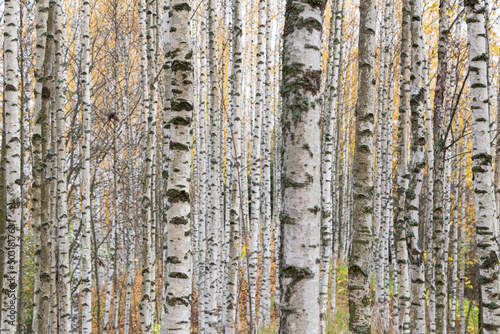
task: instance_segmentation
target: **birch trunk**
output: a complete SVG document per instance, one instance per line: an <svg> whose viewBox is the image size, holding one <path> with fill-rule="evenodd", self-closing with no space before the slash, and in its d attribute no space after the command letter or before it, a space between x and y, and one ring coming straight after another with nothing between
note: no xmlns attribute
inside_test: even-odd
<svg viewBox="0 0 500 334"><path fill-rule="evenodd" d="M33 167L34 173L33 196L33 212L35 245L35 273L34 290L35 294L34 301L33 328L40 333L47 333L50 329L51 291L51 252L54 245L51 235L50 198L50 189L51 185L50 168L51 156L50 152L51 122L50 112L51 106L53 68L53 53L54 3L49 3L48 8L38 7L39 11L47 9L47 22L45 26L37 27L37 44L40 38L45 41L44 56L36 59L36 67L41 66L37 83L41 84L41 95L34 94L40 108L36 110L34 130L32 139L33 143Z"/></svg>
<svg viewBox="0 0 500 334"><path fill-rule="evenodd" d="M411 38L412 42L411 55L412 70L411 75L411 96L410 101L412 137L410 170L411 176L410 182L406 197L406 214L409 220L407 224L409 228L407 239L409 246L409 255L412 271L412 299L411 308L413 333L426 333L425 314L425 300L426 294L424 285L425 281L424 273L422 245L420 233L422 224L419 216L420 206L420 198L422 190L425 164L425 148L426 142L424 120L424 101L426 88L423 83L424 35L423 24L423 0L414 0L411 4Z"/></svg>
<svg viewBox="0 0 500 334"><path fill-rule="evenodd" d="M215 0L212 0L207 3L209 16L209 28L208 32L209 36L208 45L209 54L208 57L209 85L210 89L209 94L210 139L210 179L209 183L210 203L209 222L207 232L208 241L207 245L208 251L208 272L205 289L206 294L207 330L209 334L218 332L217 301L218 302L220 249L219 248L221 223L222 225L221 204L220 179L221 133L220 129L221 115L218 104L217 57L217 32L216 25L217 21Z"/></svg>
<svg viewBox="0 0 500 334"><path fill-rule="evenodd" d="M241 191L241 178L246 177L246 173L242 173L242 167L244 163L242 156L242 104L241 93L242 89L241 85L242 73L242 25L241 0L233 0L233 13L232 32L233 36L232 63L232 79L231 94L233 106L232 115L231 131L233 150L233 160L231 178L230 231L228 285L225 334L233 334L237 333L237 323L236 319L239 302L238 301L238 270L240 254L239 242L240 238L240 229L242 216Z"/></svg>
<svg viewBox="0 0 500 334"><path fill-rule="evenodd" d="M410 295L409 268L407 246L407 228L404 216L405 211L406 193L409 183L407 160L408 145L408 125L410 106L410 54L411 32L410 28L411 20L409 0L404 0L402 10L402 27L401 44L400 67L400 87L398 145L397 196L396 231L397 252L398 272L398 281L399 289L398 293L399 303L399 332L407 334L410 332Z"/></svg>
<svg viewBox="0 0 500 334"><path fill-rule="evenodd" d="M265 72L266 68L265 57L265 50L266 44L265 40L266 20L266 0L259 0L258 15L257 50L257 54L255 111L253 119L251 155L251 200L250 243L249 247L250 257L249 269L250 271L249 294L250 298L249 302L250 308L250 328L251 334L256 332L257 317L256 308L259 244L259 238L261 225L261 221L260 217L261 213L261 189L262 151L263 119L265 107Z"/></svg>
<svg viewBox="0 0 500 334"><path fill-rule="evenodd" d="M371 331L370 292L369 286L370 278L368 273L371 261L372 237L372 220L373 206L371 190L373 186L373 151L374 147L373 138L375 109L376 81L375 77L376 45L375 33L376 29L376 0L367 0L360 4L359 51L358 95L355 111L356 119L355 142L352 171L353 181L353 229L352 248L349 259L348 280L349 297L350 331L354 333L363 333Z"/></svg>
<svg viewBox="0 0 500 334"><path fill-rule="evenodd" d="M64 54L66 46L65 39L65 30L63 24L65 12L62 1L58 0L56 3L56 28L55 32L56 56L56 84L55 86L57 141L57 217L59 229L58 233L59 237L59 274L60 280L58 289L60 301L60 332L64 334L71 332L71 295L70 274L69 251L69 227L67 201L66 162L67 162L66 149L66 62Z"/></svg>
<svg viewBox="0 0 500 334"><path fill-rule="evenodd" d="M262 184L261 193L263 194L262 213L262 248L260 306L259 309L259 328L265 328L271 323L271 242L272 237L271 214L271 116L271 66L272 59L271 50L271 24L273 21L271 15L271 8L272 4L270 0L266 0L264 5L266 10L266 24L264 28L265 34L265 67L263 109L263 117L262 154Z"/></svg>
<svg viewBox="0 0 500 334"><path fill-rule="evenodd" d="M91 129L91 95L90 56L90 5L89 0L83 0L82 14L83 18L82 37L83 66L82 73L83 106L82 107L83 133L83 141L82 146L83 156L82 185L82 266L81 270L82 280L82 334L92 334L92 286L91 263L91 215L90 154L90 147L91 143L90 139Z"/></svg>
<svg viewBox="0 0 500 334"><path fill-rule="evenodd" d="M18 102L19 97L18 80L19 75L18 68L18 37L17 30L19 23L20 8L18 0L6 0L4 10L4 29L3 76L4 86L3 101L4 110L3 127L5 135L5 151L1 152L5 154L5 181L5 235L1 236L5 239L4 249L5 259L5 266L3 274L2 315L1 332L11 334L17 333L17 313L23 310L18 309L18 283L20 267L20 247L21 241L20 234L22 218L21 211L21 140L20 136L21 130L19 119L20 113Z"/></svg>
<svg viewBox="0 0 500 334"><path fill-rule="evenodd" d="M336 138L334 133L335 131L338 101L338 87L340 63L340 19L337 15L339 4L339 0L333 0L331 4L331 13L329 43L329 70L327 76L327 92L329 98L323 108L323 123L324 127L322 161L321 160L322 186L321 200L322 202L321 225L321 258L320 291L319 299L320 309L320 333L324 333L326 326L326 318L328 295L328 275L330 267L330 260L332 253L333 204L332 183L332 175L334 155L334 147Z"/></svg>
<svg viewBox="0 0 500 334"><path fill-rule="evenodd" d="M143 131L147 132L144 148L145 162L143 169L144 177L142 193L141 209L142 217L142 236L143 240L142 245L142 281L140 310L141 320L141 325L143 334L147 334L151 333L153 324L153 297L151 293L152 282L154 273L151 266L152 262L152 227L151 223L152 219L152 200L151 196L152 190L152 168L153 154L152 149L154 137L150 134L153 130L152 123L153 121L150 104L148 61L147 62L148 51L146 38L147 32L146 2L141 0L139 7L139 24L141 36L140 47L141 99Z"/></svg>
<svg viewBox="0 0 500 334"><path fill-rule="evenodd" d="M445 160L446 154L445 145L445 126L444 99L446 86L447 68L448 26L448 0L441 0L439 11L439 30L438 53L438 70L434 101L434 113L433 117L434 125L434 176L433 193L434 197L433 204L433 215L434 231L433 235L434 277L436 289L436 314L435 321L437 334L445 334L446 322L446 302L447 300L445 263L444 250L447 245L443 245L445 224L444 217L446 213L444 200L445 184L446 180L445 175Z"/></svg>
<svg viewBox="0 0 500 334"><path fill-rule="evenodd" d="M465 290L465 277L466 257L465 259L466 251L466 197L467 185L466 181L467 171L467 167L466 154L462 154L461 161L462 179L461 181L460 204L460 262L461 262L459 274L459 287L458 298L460 303L459 312L459 334L465 334L466 331L465 326L465 300L464 296ZM463 138L460 151L464 152L465 147L467 147L467 141ZM467 115L467 111L463 114Z"/></svg>
<svg viewBox="0 0 500 334"><path fill-rule="evenodd" d="M292 0L287 3L284 33L282 95L284 100L282 124L284 139L283 168L283 202L281 218L280 285L280 322L279 333L293 333L302 334L319 332L319 264L316 260L320 257L321 192L320 177L321 151L320 125L321 101L320 91L321 75L321 34L324 8L322 2L311 2L299 0ZM309 22L306 26L300 22Z"/></svg>
<svg viewBox="0 0 500 334"><path fill-rule="evenodd" d="M435 334L435 300L436 296L435 292L434 269L433 234L433 202L434 198L433 194L434 176L434 143L432 109L430 105L430 91L426 89L424 98L425 114L426 148L427 169L426 188L427 195L425 202L426 207L425 220L425 227L426 231L425 236L426 262L426 282L429 288L429 297L428 306L426 310L426 316L429 320L429 333ZM423 65L424 81L425 86L429 83L429 79L427 55L427 49L424 53Z"/></svg>
<svg viewBox="0 0 500 334"><path fill-rule="evenodd" d="M168 306L167 312L167 332L174 333L190 334L192 283L191 228L190 224L191 208L190 199L191 135L192 113L194 104L193 93L193 65L189 19L191 11L190 5L182 0L171 0L170 16L172 27L171 41L172 49L177 51L169 54L172 60L172 92L171 109L172 117L170 121L171 131L171 139L170 146L172 159L169 169L168 189L166 194L170 206L168 212L168 246L166 263L169 280L166 297Z"/></svg>
<svg viewBox="0 0 500 334"><path fill-rule="evenodd" d="M495 201L493 183L492 158L489 131L488 82L487 72L488 64L487 36L485 29L485 17L486 5L483 0L465 1L468 38L472 120L473 148L472 158L473 164L473 175L476 216L476 224L479 270L481 277L481 302L483 306L482 325L484 333L500 333L500 295L499 274L499 250L496 242L495 227Z"/></svg>

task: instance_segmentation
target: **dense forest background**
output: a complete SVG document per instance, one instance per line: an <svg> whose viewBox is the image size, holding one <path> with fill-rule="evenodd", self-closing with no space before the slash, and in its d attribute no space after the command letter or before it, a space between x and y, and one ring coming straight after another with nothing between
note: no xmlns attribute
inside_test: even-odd
<svg viewBox="0 0 500 334"><path fill-rule="evenodd" d="M500 333L500 2L496 0L190 0L2 0L0 6L3 36L0 195L0 249L1 333L227 333L450 333Z"/></svg>

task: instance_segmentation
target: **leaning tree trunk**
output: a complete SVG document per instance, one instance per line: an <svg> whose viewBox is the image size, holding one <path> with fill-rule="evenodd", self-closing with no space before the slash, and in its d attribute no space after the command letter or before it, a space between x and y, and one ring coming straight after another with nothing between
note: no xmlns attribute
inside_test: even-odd
<svg viewBox="0 0 500 334"><path fill-rule="evenodd" d="M191 170L191 131L193 104L193 65L189 19L191 11L190 4L182 0L172 0L169 14L171 19L171 46L176 52L170 53L171 59L172 83L171 118L170 122L171 130L171 140L170 144L171 158L169 169L168 189L166 195L170 206L168 210L168 245L166 263L169 283L165 297L169 306L166 313L167 321L167 331L185 334L190 334L191 314L192 275L191 230L190 178Z"/></svg>
<svg viewBox="0 0 500 334"><path fill-rule="evenodd" d="M496 242L495 227L496 222L495 211L495 202L493 185L492 158L489 131L488 84L487 70L488 66L488 59L487 40L485 28L485 15L486 5L484 0L471 0L465 2L468 34L472 121L473 149L472 157L473 165L473 177L476 214L476 229L477 237L479 270L481 277L481 302L483 306L483 333L500 333L500 302L499 269L499 250Z"/></svg>
<svg viewBox="0 0 500 334"><path fill-rule="evenodd" d="M18 101L19 97L18 80L19 75L17 62L18 48L18 40L17 29L19 22L19 2L15 0L6 0L5 4L4 19L4 50L3 59L4 91L3 95L4 111L3 128L5 132L5 177L6 205L5 216L6 228L4 237L5 241L5 263L8 264L2 274L4 278L4 290L2 296L2 315L1 332L11 334L17 333L17 320L18 306L18 290L17 285L20 267L20 245L22 241L20 237L21 224L22 220L21 213L21 146L20 113Z"/></svg>
<svg viewBox="0 0 500 334"><path fill-rule="evenodd" d="M375 69L376 53L376 39L375 34L377 21L376 0L368 0L360 3L359 51L358 98L355 110L356 119L355 136L355 143L352 175L353 179L353 228L352 249L350 253L348 273L349 305L350 322L349 326L351 333L367 333L371 331L370 296L370 286L369 267L371 262L372 238L372 220L373 204L371 190L373 186L373 135L376 91Z"/></svg>
<svg viewBox="0 0 500 334"><path fill-rule="evenodd" d="M321 78L321 45L322 19L324 8L322 2L313 2L302 0L292 0L287 3L284 33L282 96L284 100L282 122L284 142L283 165L283 202L281 218L280 284L280 324L279 333L293 333L302 334L319 332L319 264L317 260L320 256L321 193L320 175L321 151L320 124L321 102L320 90Z"/></svg>

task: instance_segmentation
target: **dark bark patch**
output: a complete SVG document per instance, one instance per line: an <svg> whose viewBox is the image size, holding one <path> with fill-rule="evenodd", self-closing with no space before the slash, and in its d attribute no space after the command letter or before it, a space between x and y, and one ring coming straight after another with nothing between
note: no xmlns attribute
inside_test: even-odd
<svg viewBox="0 0 500 334"><path fill-rule="evenodd" d="M13 85L9 84L6 84L5 87L5 91L17 91L17 88Z"/></svg>
<svg viewBox="0 0 500 334"><path fill-rule="evenodd" d="M178 216L171 219L170 222L171 224L180 225L186 225L190 222L185 218L181 217Z"/></svg>
<svg viewBox="0 0 500 334"><path fill-rule="evenodd" d="M285 266L284 265L280 272L281 277L288 278L301 278L299 279L308 278L314 278L314 273L308 268L289 265Z"/></svg>
<svg viewBox="0 0 500 334"><path fill-rule="evenodd" d="M172 70L173 72L182 71L192 71L193 69L193 67L190 61L184 61L176 59L177 60L173 60L172 65Z"/></svg>
<svg viewBox="0 0 500 334"><path fill-rule="evenodd" d="M170 203L185 202L189 202L190 198L189 193L183 190L171 189L169 189L166 194L167 198Z"/></svg>
<svg viewBox="0 0 500 334"><path fill-rule="evenodd" d="M179 272L170 272L168 276L172 278L187 279L189 278L187 274Z"/></svg>
<svg viewBox="0 0 500 334"><path fill-rule="evenodd" d="M188 3L181 3L173 6L172 9L176 11L180 11L184 10L189 11L191 10L191 8Z"/></svg>
<svg viewBox="0 0 500 334"><path fill-rule="evenodd" d="M169 263L175 264L179 264L182 262L177 258L179 257L173 256L169 256L171 257L167 257L166 262Z"/></svg>
<svg viewBox="0 0 500 334"><path fill-rule="evenodd" d="M191 118L187 117L175 116L177 117L172 118L170 122L172 124L176 125L180 125L187 126L191 124Z"/></svg>
<svg viewBox="0 0 500 334"><path fill-rule="evenodd" d="M193 106L190 102L183 100L179 100L181 101L172 101L171 105L171 109L175 111L191 111L193 110Z"/></svg>

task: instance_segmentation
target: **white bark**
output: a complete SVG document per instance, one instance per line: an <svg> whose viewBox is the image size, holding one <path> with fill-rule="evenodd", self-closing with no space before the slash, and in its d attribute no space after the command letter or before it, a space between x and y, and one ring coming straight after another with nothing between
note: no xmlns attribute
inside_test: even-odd
<svg viewBox="0 0 500 334"><path fill-rule="evenodd" d="M374 145L373 141L376 89L375 69L376 53L376 1L368 0L360 4L359 50L358 57L359 66L358 81L358 96L355 110L356 120L355 143L352 172L353 182L353 227L352 248L349 259L349 274L348 283L349 295L350 331L356 333L370 332L371 325L370 323L371 313L370 309L369 268L371 262L372 224L373 204L371 190L373 186L373 153Z"/></svg>
<svg viewBox="0 0 500 334"><path fill-rule="evenodd" d="M283 167L283 201L281 219L280 289L280 322L279 333L293 333L302 334L319 332L319 264L317 260L320 256L321 193L320 176L321 154L320 122L321 104L320 88L321 80L321 34L324 9L322 3L293 0L287 3L284 33L282 95L284 100L283 109L284 114L282 123L284 140ZM308 25L297 24L300 22L309 22Z"/></svg>
<svg viewBox="0 0 500 334"><path fill-rule="evenodd" d="M320 332L324 334L326 326L326 316L328 296L328 275L330 267L330 259L332 254L333 226L333 196L332 191L333 173L334 149L336 142L335 128L337 124L338 96L338 87L340 68L340 39L341 33L340 29L341 15L338 15L340 5L338 0L331 1L331 13L329 43L329 58L326 93L328 96L327 104L323 105L323 121L324 127L322 161L321 163L322 181L322 189L321 198L322 202L321 227L321 266L319 302L320 306Z"/></svg>
<svg viewBox="0 0 500 334"><path fill-rule="evenodd" d="M170 146L172 159L169 170L168 189L166 194L170 206L168 212L168 246L166 262L169 282L166 295L168 307L167 312L167 333L176 333L189 334L191 321L192 267L191 242L191 208L190 199L191 135L192 113L194 104L193 93L193 72L192 53L189 20L191 9L190 5L182 0L171 0L170 16L173 29L171 37L172 50L178 51L170 54L172 61L172 92L171 109L172 117L170 121L171 131L171 141Z"/></svg>
<svg viewBox="0 0 500 334"><path fill-rule="evenodd" d="M83 65L82 74L83 104L82 110L83 128L83 141L82 145L83 157L82 184L82 263L81 271L82 281L82 334L92 334L92 285L91 262L91 223L90 225L91 213L90 163L91 107L91 95L90 56L90 5L89 0L83 0L82 14L83 18L82 37Z"/></svg>
<svg viewBox="0 0 500 334"><path fill-rule="evenodd" d="M479 270L481 277L481 293L483 308L483 333L500 333L500 296L499 273L499 250L496 241L495 201L493 183L492 158L489 131L488 84L487 70L488 66L488 59L487 40L485 28L485 15L486 5L484 0L466 1L466 17L468 36L470 80L473 147L472 159L473 163L473 176L475 204Z"/></svg>
<svg viewBox="0 0 500 334"><path fill-rule="evenodd" d="M6 203L5 221L6 227L5 236L5 264L3 285L2 302L2 317L1 332L8 334L17 333L17 326L18 306L18 282L20 266L20 247L21 241L20 237L21 221L21 145L19 116L20 112L18 102L19 95L18 82L19 75L17 62L18 46L17 30L19 22L19 2L15 0L6 0L5 4L4 21L4 34L3 71L4 91L3 95L4 103L4 124L6 151L5 159Z"/></svg>

